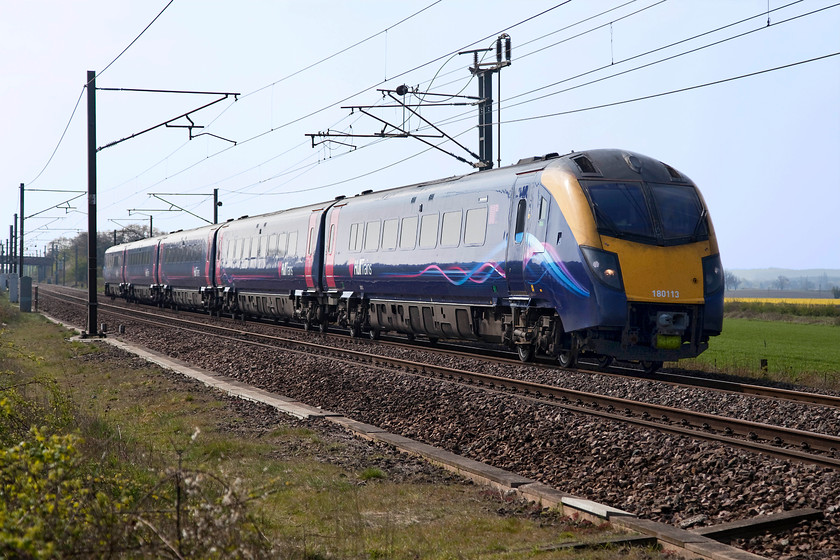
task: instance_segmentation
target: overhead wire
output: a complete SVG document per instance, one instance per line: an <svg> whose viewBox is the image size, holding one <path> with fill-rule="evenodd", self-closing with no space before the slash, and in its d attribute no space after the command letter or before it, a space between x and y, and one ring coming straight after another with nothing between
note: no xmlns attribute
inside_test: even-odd
<svg viewBox="0 0 840 560"><path fill-rule="evenodd" d="M836 52L788 64L731 77L686 87L628 99L565 111L502 121L502 124L510 124L566 115L627 104L650 99L667 96L730 82L790 68L838 56L840 52ZM308 192L334 186L373 174L391 167L397 163L401 163L432 149L428 148L415 155L348 179L337 182L295 191L287 191L281 194ZM779 25L838 6L839 3L802 14L797 15L787 19L771 23L771 26ZM700 49L693 49L680 54L688 54ZM766 11L758 15L753 17L765 17ZM713 46L724 41L719 41L706 46ZM786 7L799 2L794 2L781 7ZM741 34L731 38L737 38L746 34ZM767 28L763 27L749 32ZM638 70L648 65L637 68ZM638 57L630 57L628 60Z"/></svg>
<svg viewBox="0 0 840 560"><path fill-rule="evenodd" d="M564 1L506 27L499 31L488 35L450 52L397 74L386 80L382 80L320 108L259 133L239 142L234 146L228 146L180 170L170 177L176 176L197 166L211 158L215 157L228 151L240 147L272 133L297 123L336 106L383 84L409 74L419 69L444 59L455 53L495 37L500 33L510 30L531 21L571 2L573 0L564 0ZM164 179L152 185L154 187L168 179Z"/></svg>
<svg viewBox="0 0 840 560"><path fill-rule="evenodd" d="M38 174L26 184L32 184L40 177L47 168L53 159L56 153L61 145L69 127L72 122L85 91L89 84L87 83L83 86L66 125L58 141L47 162ZM98 75L100 75L107 70L140 38L175 0L170 0L151 22L101 71Z"/></svg>
<svg viewBox="0 0 840 560"><path fill-rule="evenodd" d="M47 161L43 167L37 175L26 183L28 185L35 183L49 166L62 143L75 115L87 86L83 86L69 118L57 143Z"/></svg>
<svg viewBox="0 0 840 560"><path fill-rule="evenodd" d="M137 42L140 38L160 17L169 7L175 0L170 0L159 13L155 17L116 57L101 71L97 75L97 77L101 76L106 71L130 48Z"/></svg>
<svg viewBox="0 0 840 560"><path fill-rule="evenodd" d="M509 101L533 93L600 71L610 67L643 57L735 26L766 15L766 11L761 13L675 42L670 43L618 61L613 61L609 64L590 70L586 72L509 97L504 101ZM754 29L710 43L646 64L596 80L575 86L575 88L582 87L613 77L622 75L689 54L761 31L766 30L767 26L763 25ZM831 6L821 8L804 14L799 14L790 18L773 23L771 27L785 23L817 13L826 9L836 7L838 3ZM778 7L774 11L784 9L805 0L797 0L788 4ZM534 99L535 100L554 94L548 94ZM541 51L535 51L524 56L531 55Z"/></svg>
<svg viewBox="0 0 840 560"><path fill-rule="evenodd" d="M741 33L666 57L582 83L506 106L508 109L578 89L637 71L696 52L767 29L763 23L760 27ZM643 57L728 28L766 15L766 11L758 14L721 27L632 56L588 71L505 98L505 103L529 94L543 91L548 88L558 85ZM833 8L840 6L840 2L832 5L772 23L770 28L786 23ZM468 119L467 113L461 113L461 115L451 117L443 123L450 124ZM804 0L797 0L773 10L774 11L787 8Z"/></svg>
<svg viewBox="0 0 840 560"><path fill-rule="evenodd" d="M321 64L366 42L406 22L443 1L444 0L437 0L395 23L357 42L292 73L281 78L271 83L239 96L239 102L251 96ZM132 178L111 188L116 188L136 179L160 165L169 158L190 143L186 141L163 159L154 164ZM232 103L225 108L204 127L208 130L214 123L232 107L236 104ZM225 152L234 146L228 146L227 148L217 153L218 154ZM248 140L239 142L240 144L257 138L249 138ZM267 131L271 133L274 129ZM343 100L336 103L344 102Z"/></svg>
<svg viewBox="0 0 840 560"><path fill-rule="evenodd" d="M609 103L600 104L582 108L546 114L503 121L503 124L509 124L529 121L577 113L610 107L661 97L694 90L739 80L802 65L827 59L840 55L840 51L775 67L736 76L672 90Z"/></svg>

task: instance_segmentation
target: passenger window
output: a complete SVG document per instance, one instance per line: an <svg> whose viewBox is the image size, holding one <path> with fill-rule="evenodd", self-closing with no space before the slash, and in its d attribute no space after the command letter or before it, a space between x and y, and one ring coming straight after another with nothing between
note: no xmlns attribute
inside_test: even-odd
<svg viewBox="0 0 840 560"><path fill-rule="evenodd" d="M382 250L393 250L396 248L397 242L398 225L399 223L398 219L390 219L384 221L383 227L382 244Z"/></svg>
<svg viewBox="0 0 840 560"><path fill-rule="evenodd" d="M427 214L422 217L420 228L419 243L420 248L434 248L436 245L438 229L439 216L436 212L435 214Z"/></svg>
<svg viewBox="0 0 840 560"><path fill-rule="evenodd" d="M487 206L468 210L466 214L466 221L464 235L464 244L474 246L483 245L485 241L488 211Z"/></svg>
<svg viewBox="0 0 840 560"><path fill-rule="evenodd" d="M379 244L379 240L381 225L379 221L375 221L367 222L365 232L364 251L377 251Z"/></svg>
<svg viewBox="0 0 840 560"><path fill-rule="evenodd" d="M288 238L288 245L287 256L297 256L298 252L297 245L297 241L298 235L296 231L289 233Z"/></svg>
<svg viewBox="0 0 840 560"><path fill-rule="evenodd" d="M526 215L526 208L527 204L525 199L520 199L518 204L516 217L515 230L515 238L514 236L515 243L521 243L523 236L525 227Z"/></svg>
<svg viewBox="0 0 840 560"><path fill-rule="evenodd" d="M400 249L407 250L414 250L416 243L418 217L414 216L410 217L402 218L402 223L400 235Z"/></svg>
<svg viewBox="0 0 840 560"><path fill-rule="evenodd" d="M442 247L456 247L460 244L462 215L460 210L458 211L444 213L441 231L441 238L440 242Z"/></svg>
<svg viewBox="0 0 840 560"><path fill-rule="evenodd" d="M348 249L355 252L359 250L358 242L359 224L355 223L350 226L349 240L349 244Z"/></svg>
<svg viewBox="0 0 840 560"><path fill-rule="evenodd" d="M283 233L279 234L278 238L277 247L277 251L278 257L282 257L286 255L287 233Z"/></svg>

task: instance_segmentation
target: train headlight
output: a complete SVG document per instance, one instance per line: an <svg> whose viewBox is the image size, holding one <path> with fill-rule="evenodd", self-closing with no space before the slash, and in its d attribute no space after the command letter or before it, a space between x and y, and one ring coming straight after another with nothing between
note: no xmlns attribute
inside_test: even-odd
<svg viewBox="0 0 840 560"><path fill-rule="evenodd" d="M704 285L704 295L709 295L717 292L723 289L724 283L724 272L721 264L720 255L718 254L702 258L702 262Z"/></svg>
<svg viewBox="0 0 840 560"><path fill-rule="evenodd" d="M614 289L619 290L623 289L622 277L617 254L586 246L581 246L581 250L592 273L603 283L607 286Z"/></svg>

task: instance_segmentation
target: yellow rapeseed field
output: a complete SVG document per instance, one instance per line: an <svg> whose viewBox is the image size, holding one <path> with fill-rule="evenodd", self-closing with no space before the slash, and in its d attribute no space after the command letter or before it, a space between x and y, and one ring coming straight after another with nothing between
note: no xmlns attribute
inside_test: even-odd
<svg viewBox="0 0 840 560"><path fill-rule="evenodd" d="M840 306L840 299L816 298L752 298L728 297L724 300L729 303L736 302L757 303L780 304L813 305L829 305Z"/></svg>

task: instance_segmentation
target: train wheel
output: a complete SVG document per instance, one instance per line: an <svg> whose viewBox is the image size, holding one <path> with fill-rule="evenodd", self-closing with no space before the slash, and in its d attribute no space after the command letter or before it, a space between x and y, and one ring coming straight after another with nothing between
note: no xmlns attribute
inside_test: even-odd
<svg viewBox="0 0 840 560"><path fill-rule="evenodd" d="M575 355L569 350L561 350L557 355L557 360L560 366L564 368L571 368L575 367L577 360Z"/></svg>
<svg viewBox="0 0 840 560"><path fill-rule="evenodd" d="M610 356L603 355L599 355L597 360L599 369L607 369L613 364L614 358Z"/></svg>
<svg viewBox="0 0 840 560"><path fill-rule="evenodd" d="M520 361L525 362L529 362L533 360L534 356L534 349L533 345L529 344L517 344L517 353Z"/></svg>
<svg viewBox="0 0 840 560"><path fill-rule="evenodd" d="M369 336L371 340L378 340L380 337L380 331L376 329L371 329L369 332Z"/></svg>
<svg viewBox="0 0 840 560"><path fill-rule="evenodd" d="M643 369L646 374L651 374L655 373L662 367L663 363L662 361L642 361L641 364Z"/></svg>
<svg viewBox="0 0 840 560"><path fill-rule="evenodd" d="M349 327L349 335L353 338L357 338L361 335L361 330L359 326L354 324Z"/></svg>
<svg viewBox="0 0 840 560"><path fill-rule="evenodd" d="M312 329L312 326L310 321L309 320L305 320L303 324L303 330L308 332L309 331Z"/></svg>
<svg viewBox="0 0 840 560"><path fill-rule="evenodd" d="M328 323L325 321L320 323L318 327L321 334L326 333L328 329Z"/></svg>

